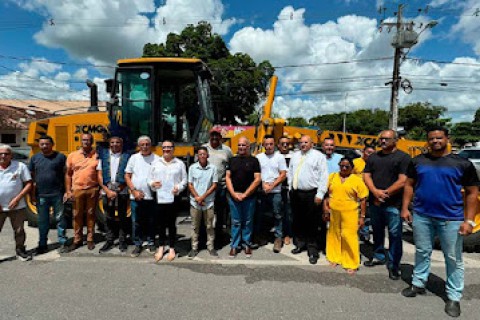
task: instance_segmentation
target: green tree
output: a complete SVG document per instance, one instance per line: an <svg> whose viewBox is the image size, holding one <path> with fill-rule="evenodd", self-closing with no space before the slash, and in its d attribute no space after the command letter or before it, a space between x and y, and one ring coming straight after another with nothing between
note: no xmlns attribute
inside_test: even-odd
<svg viewBox="0 0 480 320"><path fill-rule="evenodd" d="M480 122L460 122L453 125L451 129L450 136L453 141L453 143L457 144L461 147L468 143L476 142L480 141Z"/></svg>
<svg viewBox="0 0 480 320"><path fill-rule="evenodd" d="M439 125L448 127L450 119L446 118L442 118L443 113L447 110L445 107L439 106L434 106L427 102L416 102L399 108L399 120L398 122L399 126L403 126L407 133L407 137L416 140L426 140L426 134L425 130L430 126L435 125Z"/></svg>
<svg viewBox="0 0 480 320"><path fill-rule="evenodd" d="M254 110L255 106L265 95L269 80L275 71L272 65L267 61L256 64L248 54L241 53L231 54L222 38L217 34L212 33L212 27L208 22L202 21L195 26L190 24L179 34L170 33L167 37L165 44L144 44L143 57L193 57L201 59L208 64L214 75L211 84L212 101L218 112L220 123L236 123L236 116L244 122Z"/></svg>
<svg viewBox="0 0 480 320"><path fill-rule="evenodd" d="M352 133L376 135L382 130L388 127L388 112L378 109L370 110L372 109L363 109L352 112L346 114L346 131ZM344 112L332 114L320 115L309 120L310 124L318 126L323 130L330 130L339 131L343 130L343 124Z"/></svg>
<svg viewBox="0 0 480 320"><path fill-rule="evenodd" d="M476 111L474 118L473 123L480 123L480 109L479 107Z"/></svg>
<svg viewBox="0 0 480 320"><path fill-rule="evenodd" d="M292 118L287 118L287 124L288 126L299 127L308 127L309 125L308 121L305 118L301 117L290 117Z"/></svg>

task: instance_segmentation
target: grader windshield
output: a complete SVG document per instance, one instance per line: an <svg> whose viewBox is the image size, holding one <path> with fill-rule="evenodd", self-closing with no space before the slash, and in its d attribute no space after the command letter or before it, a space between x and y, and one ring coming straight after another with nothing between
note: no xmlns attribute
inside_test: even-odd
<svg viewBox="0 0 480 320"><path fill-rule="evenodd" d="M170 140L180 143L205 143L208 138L208 131L214 120L211 104L209 85L210 73L204 64L197 59L163 58L141 58L135 59L120 60L116 73L114 85L115 91L111 94L118 101L113 106L111 115L112 123L117 124L117 129L121 129L129 141L135 142L140 135L149 135L155 145L164 140Z"/></svg>

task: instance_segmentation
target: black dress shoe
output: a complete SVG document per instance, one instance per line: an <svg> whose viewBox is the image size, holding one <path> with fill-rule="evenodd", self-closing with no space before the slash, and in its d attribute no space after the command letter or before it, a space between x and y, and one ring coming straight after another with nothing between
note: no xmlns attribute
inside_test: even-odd
<svg viewBox="0 0 480 320"><path fill-rule="evenodd" d="M113 247L113 243L108 241L100 248L99 253L104 253L108 251Z"/></svg>
<svg viewBox="0 0 480 320"><path fill-rule="evenodd" d="M409 287L402 290L401 294L405 297L411 298L412 297L416 297L417 294L421 294L422 295L426 293L426 289L424 288L417 287L413 285Z"/></svg>
<svg viewBox="0 0 480 320"><path fill-rule="evenodd" d="M454 317L459 317L461 313L460 304L458 301L447 300L445 307L445 311L449 316Z"/></svg>
<svg viewBox="0 0 480 320"><path fill-rule="evenodd" d="M372 267L380 265L385 265L386 262L381 260L375 259L370 259L372 260L365 261L364 264L365 267Z"/></svg>
<svg viewBox="0 0 480 320"><path fill-rule="evenodd" d="M400 278L400 273L398 269L389 268L388 270L389 274L389 278L392 280L399 280Z"/></svg>
<svg viewBox="0 0 480 320"><path fill-rule="evenodd" d="M303 249L298 247L297 247L291 250L292 255L293 254L299 254L304 251L303 250Z"/></svg>
<svg viewBox="0 0 480 320"><path fill-rule="evenodd" d="M319 257L314 255L310 255L309 258L309 263L312 264L316 264L318 260Z"/></svg>
<svg viewBox="0 0 480 320"><path fill-rule="evenodd" d="M123 242L119 244L119 250L122 252L126 252L128 247L126 243L124 242Z"/></svg>
<svg viewBox="0 0 480 320"><path fill-rule="evenodd" d="M48 252L48 246L44 245L45 246L41 245L43 246L38 246L36 250L35 249L35 254L38 255L44 254Z"/></svg>

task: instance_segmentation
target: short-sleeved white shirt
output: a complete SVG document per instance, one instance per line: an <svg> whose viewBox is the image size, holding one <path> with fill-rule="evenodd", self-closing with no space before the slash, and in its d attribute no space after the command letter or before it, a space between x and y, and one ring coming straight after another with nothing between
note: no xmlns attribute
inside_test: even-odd
<svg viewBox="0 0 480 320"><path fill-rule="evenodd" d="M116 183L116 176L118 171L120 160L122 154L121 152L117 153L112 153L114 152L109 151L110 159L110 179L112 183ZM100 159L97 166L96 170L98 171L102 171L102 160Z"/></svg>
<svg viewBox="0 0 480 320"><path fill-rule="evenodd" d="M159 161L160 157L158 155L151 153L150 155L146 156L141 155L141 153L136 153L130 157L125 170L126 173L131 173L132 175L131 179L133 184L136 189L143 192L145 196L144 199L147 200L153 200L151 190L148 184L148 180L150 176L151 168L154 162ZM134 198L133 193L129 196L133 200Z"/></svg>
<svg viewBox="0 0 480 320"><path fill-rule="evenodd" d="M0 204L3 211L9 211L8 206L11 200L21 192L24 186L24 183L32 180L30 172L25 164L17 161L11 161L10 165L6 169L0 168ZM26 207L26 203L23 197L14 209L14 210L21 209Z"/></svg>
<svg viewBox="0 0 480 320"><path fill-rule="evenodd" d="M273 183L278 177L281 171L287 171L286 161L282 154L274 153L270 155L266 155L265 153L261 153L256 156L259 161L261 170L261 178L263 182ZM281 184L277 185L271 192L273 193L277 193L281 192Z"/></svg>

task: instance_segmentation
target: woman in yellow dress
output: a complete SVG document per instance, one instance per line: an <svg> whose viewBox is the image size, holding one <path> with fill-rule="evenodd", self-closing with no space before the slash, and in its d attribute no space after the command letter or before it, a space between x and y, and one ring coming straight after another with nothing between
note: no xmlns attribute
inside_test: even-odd
<svg viewBox="0 0 480 320"><path fill-rule="evenodd" d="M368 189L361 178L351 172L354 166L352 158L342 158L339 164L340 168L340 172L330 174L328 185L328 195L324 202L324 219L330 222L327 235L326 254L327 259L332 266L341 265L350 274L355 274L360 264L360 255L358 235L357 232L359 227L363 226L366 210L366 199L368 195ZM359 215L359 205L360 207L360 218Z"/></svg>

